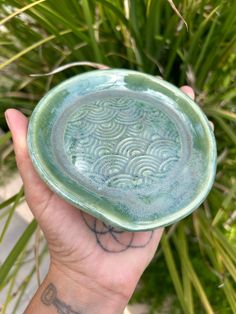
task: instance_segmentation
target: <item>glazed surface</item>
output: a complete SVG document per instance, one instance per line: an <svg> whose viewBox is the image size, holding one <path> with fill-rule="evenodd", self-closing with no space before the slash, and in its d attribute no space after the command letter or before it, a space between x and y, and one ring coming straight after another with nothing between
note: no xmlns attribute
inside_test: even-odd
<svg viewBox="0 0 236 314"><path fill-rule="evenodd" d="M158 107L143 101L138 101L134 98L121 96L115 97L103 98L78 105L66 121L64 140L65 153L76 171L78 175L82 174L98 185L118 189L135 189L147 187L157 183L159 178L168 176L173 169L181 159L181 137L174 122L162 111Z"/></svg>
<svg viewBox="0 0 236 314"><path fill-rule="evenodd" d="M125 70L106 70L91 72L77 76L60 84L45 96L37 107L31 119L28 140L32 160L40 175L51 188L71 203L96 217L116 226L129 230L145 230L172 223L186 216L201 203L209 191L215 174L216 154L214 137L206 118L197 105L177 88L162 80L137 72Z"/></svg>

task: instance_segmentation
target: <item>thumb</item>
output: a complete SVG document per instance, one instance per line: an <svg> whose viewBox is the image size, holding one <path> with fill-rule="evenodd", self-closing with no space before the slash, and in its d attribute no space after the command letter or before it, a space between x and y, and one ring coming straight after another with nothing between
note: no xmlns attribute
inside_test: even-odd
<svg viewBox="0 0 236 314"><path fill-rule="evenodd" d="M184 85L186 86L182 86L180 89L191 98L194 100L195 96L195 94L193 90L190 86Z"/></svg>
<svg viewBox="0 0 236 314"><path fill-rule="evenodd" d="M17 165L21 175L23 181L25 185L27 185L35 181L36 174L28 154L27 143L27 138L28 120L22 113L17 110L13 109L8 109L5 113L6 120L9 128L11 132L13 141L14 149L16 156Z"/></svg>
<svg viewBox="0 0 236 314"><path fill-rule="evenodd" d="M33 214L37 217L39 213L37 213L35 208L35 204L41 204L46 202L46 197L48 200L48 195L50 191L40 178L36 172L33 166L30 158L28 153L27 142L28 119L20 112L14 109L8 109L5 113L6 121L11 132L12 136L14 149L16 157L17 166L23 181L26 197ZM43 199L45 196L45 200Z"/></svg>

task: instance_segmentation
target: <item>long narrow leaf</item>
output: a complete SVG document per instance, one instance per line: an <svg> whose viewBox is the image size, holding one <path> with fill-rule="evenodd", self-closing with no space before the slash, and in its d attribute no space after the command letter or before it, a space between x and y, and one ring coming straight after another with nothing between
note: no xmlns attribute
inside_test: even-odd
<svg viewBox="0 0 236 314"><path fill-rule="evenodd" d="M18 273L19 272L26 253L27 252L23 251L19 258L19 262L16 266L12 274L12 278L11 278L10 282L6 296L5 302L4 302L1 314L5 314L8 312L6 312L8 304L11 302L12 298L12 292L14 288L16 282L16 278Z"/></svg>
<svg viewBox="0 0 236 314"><path fill-rule="evenodd" d="M17 10L0 21L0 25L3 25L4 24L11 19L16 16L22 13L23 12L24 12L30 8L32 8L34 6L38 5L40 3L46 1L44 0L40 0L36 1L25 6Z"/></svg>
<svg viewBox="0 0 236 314"><path fill-rule="evenodd" d="M20 237L8 256L0 268L0 287L14 264L16 260L30 239L37 226L37 223L34 219L28 226Z"/></svg>
<svg viewBox="0 0 236 314"><path fill-rule="evenodd" d="M0 235L0 243L1 243L8 228L12 218L15 210L18 205L21 198L24 192L23 187L22 187L19 192L15 200L13 205L12 206L10 211L9 212L8 217L5 223L2 231Z"/></svg>
<svg viewBox="0 0 236 314"><path fill-rule="evenodd" d="M225 292L225 295L231 307L232 311L232 313L236 313L236 294L228 279L226 277L223 284L223 288Z"/></svg>
<svg viewBox="0 0 236 314"><path fill-rule="evenodd" d="M232 141L234 144L235 146L236 144L236 136L234 130L226 123L219 117L215 117L215 118L219 124L220 126L225 132Z"/></svg>
<svg viewBox="0 0 236 314"><path fill-rule="evenodd" d="M185 266L183 265L182 264L182 268L183 286L183 290L186 302L188 305L189 310L189 314L194 314L193 293L192 295L192 284L189 278L187 270Z"/></svg>
<svg viewBox="0 0 236 314"><path fill-rule="evenodd" d="M180 223L179 232L178 242L176 238L174 239L176 239L175 243L178 249L180 258L181 258L182 262L182 263L185 267L192 282L192 283L196 290L203 305L207 314L214 314L214 312L211 306L206 294L200 281L194 270L189 257L186 250L186 239L184 235L184 231L182 226Z"/></svg>
<svg viewBox="0 0 236 314"><path fill-rule="evenodd" d="M18 53L1 64L0 65L0 70L7 66L8 65L12 63L18 59L32 50L56 38L56 35L52 35L50 36L45 38L30 46L23 50ZM71 30L66 30L64 31L59 33L59 36L62 36L67 34L71 32Z"/></svg>
<svg viewBox="0 0 236 314"><path fill-rule="evenodd" d="M88 2L88 0L82 0L82 5L88 28L89 28L89 32L92 44L93 50L94 48L94 53L96 57L96 60L100 63L104 62L103 61L103 58L100 51L99 47L99 43L97 42L94 34L94 30L93 25L92 18Z"/></svg>
<svg viewBox="0 0 236 314"><path fill-rule="evenodd" d="M162 237L161 245L169 271L171 276L172 280L174 286L179 300L183 309L184 313L189 314L189 310L187 304L186 304L183 290L179 276L177 270L172 253L170 248L169 241L166 235L164 234Z"/></svg>
<svg viewBox="0 0 236 314"><path fill-rule="evenodd" d="M213 232L215 237L216 237L219 242L224 249L230 257L234 262L236 265L236 250L234 246L230 245L229 241L225 237L217 228L214 228Z"/></svg>
<svg viewBox="0 0 236 314"><path fill-rule="evenodd" d="M235 122L236 122L236 114L233 112L231 112L224 110L216 108L209 108L204 109L204 110L208 116L209 115L215 117L221 117L227 120L229 120Z"/></svg>
<svg viewBox="0 0 236 314"><path fill-rule="evenodd" d="M16 301L13 309L12 314L17 314L18 308L23 297L24 297L26 289L30 283L30 281L31 281L36 269L35 265L34 265L29 273L25 278L20 287L20 293ZM47 252L47 246L46 244L39 256L39 263L41 263L43 259Z"/></svg>

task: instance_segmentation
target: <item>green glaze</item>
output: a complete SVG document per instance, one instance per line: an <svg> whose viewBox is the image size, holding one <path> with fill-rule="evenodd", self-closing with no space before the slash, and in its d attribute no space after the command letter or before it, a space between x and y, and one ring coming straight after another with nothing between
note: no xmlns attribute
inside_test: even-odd
<svg viewBox="0 0 236 314"><path fill-rule="evenodd" d="M176 87L158 78L134 71L116 69L111 70L98 70L79 75L65 81L51 90L39 103L35 109L30 120L28 135L29 152L34 165L39 174L51 189L75 206L108 223L126 230L135 231L147 230L173 223L188 215L202 203L212 187L216 168L216 146L213 133L206 117L196 104Z"/></svg>

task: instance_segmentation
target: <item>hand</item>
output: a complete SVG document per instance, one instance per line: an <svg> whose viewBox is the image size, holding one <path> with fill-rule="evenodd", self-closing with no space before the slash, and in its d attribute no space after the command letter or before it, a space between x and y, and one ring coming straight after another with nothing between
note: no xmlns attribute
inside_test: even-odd
<svg viewBox="0 0 236 314"><path fill-rule="evenodd" d="M28 122L26 117L15 109L8 109L5 114L7 122L12 134L17 163L24 184L26 199L30 208L47 240L50 254L50 264L49 271L45 279L25 313L57 313L62 313L62 308L66 307L69 313L122 313L132 294L141 275L153 257L164 229L158 229L154 231L134 233L124 232L105 224L73 207L50 190L41 180L34 169L28 154L26 138ZM193 99L194 93L190 87L186 86L181 89Z"/></svg>

